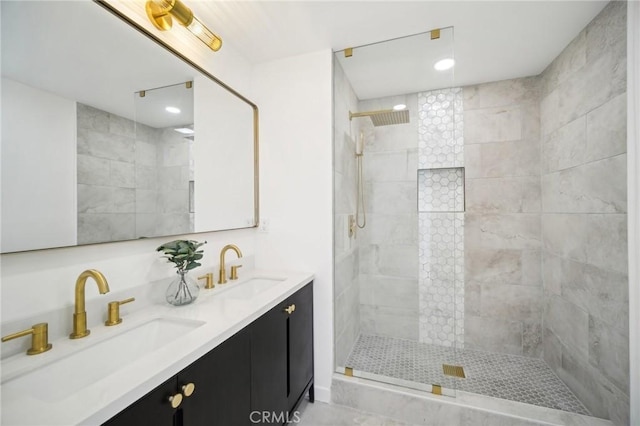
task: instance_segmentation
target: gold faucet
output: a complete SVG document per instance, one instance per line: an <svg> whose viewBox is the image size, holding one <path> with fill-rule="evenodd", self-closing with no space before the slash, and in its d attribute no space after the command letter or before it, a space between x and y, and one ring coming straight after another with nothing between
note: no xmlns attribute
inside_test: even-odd
<svg viewBox="0 0 640 426"><path fill-rule="evenodd" d="M71 339L76 339L84 337L90 334L90 330L86 329L87 324L86 320L85 299L85 285L87 278L92 277L97 284L100 293L104 294L109 292L109 286L103 274L95 269L90 269L81 273L77 279L75 287L75 307L73 317L73 333L69 334Z"/></svg>
<svg viewBox="0 0 640 426"><path fill-rule="evenodd" d="M238 257L238 258L242 258L242 254L240 250L237 246L232 244L228 244L221 250L220 259L220 264L219 279L218 283L223 284L227 282L226 278L225 263L225 254L227 250L231 249L235 251Z"/></svg>

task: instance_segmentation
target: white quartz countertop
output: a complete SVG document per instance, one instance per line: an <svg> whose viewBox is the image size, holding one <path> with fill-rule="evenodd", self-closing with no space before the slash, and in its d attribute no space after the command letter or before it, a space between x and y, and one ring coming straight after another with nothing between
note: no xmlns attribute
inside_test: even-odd
<svg viewBox="0 0 640 426"><path fill-rule="evenodd" d="M104 422L214 348L311 281L314 274L298 272L253 270L245 272L238 281L230 281L211 290L201 289L198 299L190 305L175 307L168 304L152 305L122 316L123 323L113 327L100 326L91 328L91 333L88 337L76 340L60 339L52 342L53 349L43 354L31 356L21 354L10 357L2 361L2 397L1 424L6 426L23 425L98 425ZM26 385L29 381L20 379L35 371L45 372L59 364L64 358L139 326L156 318L166 318L193 323L198 322L198 326L151 352L123 363L122 367L105 377L100 377L80 389L70 389L69 382L55 383L56 379L45 380L41 386ZM239 298L232 293L253 278L269 278L282 280L252 297ZM90 371L92 365L78 365L68 371L68 377ZM97 353L96 357L110 357L114 355L106 351Z"/></svg>

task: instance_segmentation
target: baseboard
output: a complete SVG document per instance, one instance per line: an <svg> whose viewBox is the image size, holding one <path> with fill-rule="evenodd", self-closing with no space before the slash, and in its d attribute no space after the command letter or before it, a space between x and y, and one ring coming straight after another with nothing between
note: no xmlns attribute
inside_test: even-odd
<svg viewBox="0 0 640 426"><path fill-rule="evenodd" d="M316 385L314 386L315 392L315 400L321 402L326 403L330 403L331 401L331 389L326 387L320 387Z"/></svg>

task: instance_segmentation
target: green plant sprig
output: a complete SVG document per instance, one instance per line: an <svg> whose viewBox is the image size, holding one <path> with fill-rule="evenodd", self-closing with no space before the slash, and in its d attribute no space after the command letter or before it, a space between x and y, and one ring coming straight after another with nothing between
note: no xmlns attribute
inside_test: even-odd
<svg viewBox="0 0 640 426"><path fill-rule="evenodd" d="M196 261L203 258L203 250L198 250L198 248L207 243L190 240L174 240L160 246L155 250L159 252L162 251L169 262L174 264L178 271L188 271L202 265Z"/></svg>

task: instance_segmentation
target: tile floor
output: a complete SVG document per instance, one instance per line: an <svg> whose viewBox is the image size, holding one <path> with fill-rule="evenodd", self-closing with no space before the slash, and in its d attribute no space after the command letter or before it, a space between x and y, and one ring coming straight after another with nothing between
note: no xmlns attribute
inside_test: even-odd
<svg viewBox="0 0 640 426"><path fill-rule="evenodd" d="M379 415L367 413L350 408L321 402L310 403L305 398L298 409L300 416L300 421L296 423L292 421L291 425L308 426L348 426L352 425L373 426L411 426L406 423L399 422Z"/></svg>
<svg viewBox="0 0 640 426"><path fill-rule="evenodd" d="M426 384L439 384L444 388L457 389L474 393L587 415L591 414L568 388L542 360L507 354L492 353L465 349L456 351L452 348L393 338L368 335L360 335L345 365L355 370L393 378ZM442 364L463 365L466 378L455 378L443 375Z"/></svg>

